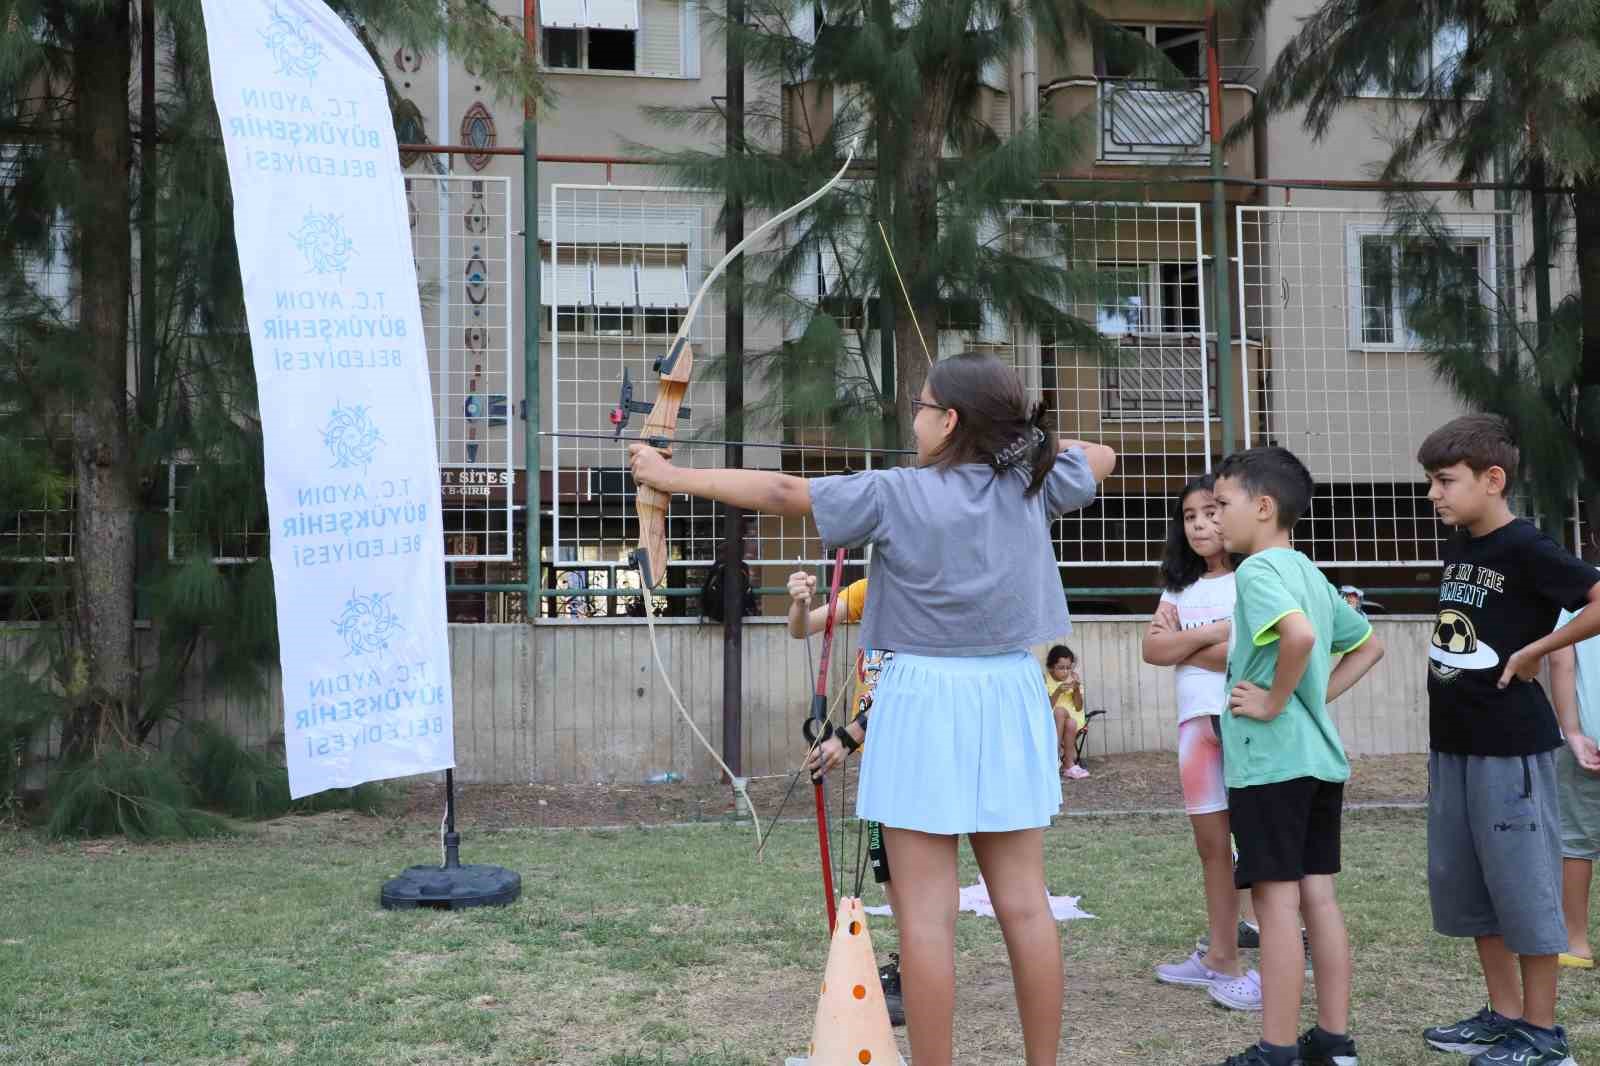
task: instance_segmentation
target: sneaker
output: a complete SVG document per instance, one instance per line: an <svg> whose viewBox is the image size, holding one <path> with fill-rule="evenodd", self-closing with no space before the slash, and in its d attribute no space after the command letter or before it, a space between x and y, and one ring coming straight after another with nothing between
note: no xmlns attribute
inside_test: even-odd
<svg viewBox="0 0 1600 1066"><path fill-rule="evenodd" d="M1220 1066L1272 1066L1271 1060L1258 1044L1254 1044L1242 1052L1231 1056L1218 1065ZM1302 1060L1298 1057L1290 1061L1289 1066L1302 1066Z"/></svg>
<svg viewBox="0 0 1600 1066"><path fill-rule="evenodd" d="M905 1020L903 1003L902 982L899 965L899 957L897 953L889 953L890 962L879 969L879 976L892 1028L904 1026Z"/></svg>
<svg viewBox="0 0 1600 1066"><path fill-rule="evenodd" d="M1479 1055L1474 1062L1488 1066L1576 1066L1576 1060L1570 1055L1564 1029L1558 1025L1552 1030L1537 1030L1525 1025L1513 1023L1510 1031L1498 1044Z"/></svg>
<svg viewBox="0 0 1600 1066"><path fill-rule="evenodd" d="M1219 980L1233 980L1230 976L1222 972L1211 969L1204 964L1204 953L1197 950L1182 962L1175 964L1165 964L1155 967L1156 978L1160 983L1189 987L1209 987Z"/></svg>
<svg viewBox="0 0 1600 1066"><path fill-rule="evenodd" d="M1209 988L1209 994L1214 1001L1233 1010L1248 1011L1262 1011L1262 992L1259 972L1252 969L1239 978L1225 977L1211 984Z"/></svg>
<svg viewBox="0 0 1600 1066"><path fill-rule="evenodd" d="M1298 1054L1303 1066L1359 1066L1355 1043L1349 1036L1336 1040L1331 1038L1318 1027L1314 1027L1301 1035L1298 1041Z"/></svg>
<svg viewBox="0 0 1600 1066"><path fill-rule="evenodd" d="M1436 1050L1475 1056L1499 1045L1510 1033L1515 1023L1486 1006L1475 1015L1448 1026L1433 1027L1425 1030L1423 1036L1428 1045Z"/></svg>
<svg viewBox="0 0 1600 1066"><path fill-rule="evenodd" d="M1241 949L1259 949L1259 928L1242 919L1238 922L1238 939L1237 946ZM1196 948L1203 953L1209 952L1210 943L1209 930L1196 941Z"/></svg>
<svg viewBox="0 0 1600 1066"><path fill-rule="evenodd" d="M1260 935L1258 927L1241 919L1238 928L1238 948L1243 949L1258 950L1260 946ZM1305 955L1305 975L1309 977L1313 976L1312 957L1308 933L1302 928L1302 939ZM1209 952L1210 942L1209 931L1196 941L1197 950L1204 954Z"/></svg>
<svg viewBox="0 0 1600 1066"><path fill-rule="evenodd" d="M1079 764L1075 764L1066 771L1066 776L1072 780L1087 779L1091 774Z"/></svg>

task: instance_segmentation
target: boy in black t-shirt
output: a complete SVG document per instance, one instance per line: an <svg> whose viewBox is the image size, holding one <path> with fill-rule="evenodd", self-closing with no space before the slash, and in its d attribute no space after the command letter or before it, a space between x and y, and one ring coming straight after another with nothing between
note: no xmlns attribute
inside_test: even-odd
<svg viewBox="0 0 1600 1066"><path fill-rule="evenodd" d="M1428 880L1435 930L1443 935L1475 937L1490 1004L1470 1019L1425 1030L1425 1041L1435 1049L1479 1056L1478 1063L1524 1066L1572 1066L1564 1031L1555 1024L1558 956L1567 943L1561 907L1560 827L1554 753L1562 743L1553 709L1535 678L1546 654L1600 632L1600 588L1595 570L1571 556L1529 522L1514 517L1505 498L1520 456L1504 419L1480 414L1458 418L1430 434L1418 452L1437 514L1455 533L1446 543L1437 617L1429 651L1430 779L1428 822ZM1553 632L1561 608L1581 611L1568 626Z"/></svg>

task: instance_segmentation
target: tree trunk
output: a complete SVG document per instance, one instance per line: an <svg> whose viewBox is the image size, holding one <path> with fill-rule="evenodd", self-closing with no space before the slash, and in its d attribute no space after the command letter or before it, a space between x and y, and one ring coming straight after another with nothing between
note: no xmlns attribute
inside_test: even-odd
<svg viewBox="0 0 1600 1066"><path fill-rule="evenodd" d="M137 688L133 641L137 484L128 425L130 359L128 313L131 282L130 185L132 146L128 107L132 51L131 14L127 4L113 4L103 13L81 13L74 28L74 90L76 99L73 153L83 190L74 224L79 275L79 318L87 371L77 396L63 398L70 403L77 518L73 570L73 676L70 682L76 707L63 736L64 754L82 754L103 737L124 733Z"/></svg>
<svg viewBox="0 0 1600 1066"><path fill-rule="evenodd" d="M905 447L913 446L912 424L916 411L913 401L920 397L932 360L938 356L939 294L928 280L931 254L939 238L939 170L952 103L953 77L942 65L924 71L919 105L913 115L894 179L896 257L910 295L909 312L896 317L895 338L897 369L895 395L900 437Z"/></svg>
<svg viewBox="0 0 1600 1066"><path fill-rule="evenodd" d="M1574 181L1573 205L1575 248L1581 310L1581 354L1577 377L1578 401L1592 411L1600 402L1600 180L1590 179ZM1600 439L1583 439L1586 428L1594 425L1598 416L1592 415L1586 420L1581 414L1577 421L1579 439L1575 442L1584 463L1587 483L1591 486L1584 513L1584 542L1579 549L1586 560L1600 564L1600 491L1592 487L1600 485Z"/></svg>

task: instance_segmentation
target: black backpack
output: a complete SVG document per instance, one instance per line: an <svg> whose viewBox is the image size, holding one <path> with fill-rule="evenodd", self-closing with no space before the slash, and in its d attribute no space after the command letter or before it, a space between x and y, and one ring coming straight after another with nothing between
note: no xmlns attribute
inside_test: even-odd
<svg viewBox="0 0 1600 1066"><path fill-rule="evenodd" d="M700 607L702 620L724 623L724 588L725 564L719 560L709 568L700 593ZM743 615L752 616L759 613L759 607L750 585L749 565L741 563L744 580Z"/></svg>

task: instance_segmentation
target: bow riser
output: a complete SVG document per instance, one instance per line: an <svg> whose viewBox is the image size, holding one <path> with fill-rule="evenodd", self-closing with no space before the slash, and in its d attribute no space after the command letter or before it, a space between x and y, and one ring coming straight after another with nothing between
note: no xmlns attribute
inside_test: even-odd
<svg viewBox="0 0 1600 1066"><path fill-rule="evenodd" d="M655 369L660 375L657 397L641 435L646 438L673 436L693 364L693 350L689 339L693 322L705 297L724 269L763 233L789 219L823 197L843 179L853 161L855 146L852 142L842 166L827 183L797 203L770 218L729 249L711 269L690 302L667 353L656 361ZM643 587L650 591L664 579L666 559L665 519L669 497L659 491L641 486L637 489L636 510L640 520L640 543L632 558L639 570ZM614 418L619 438L625 424L631 397L625 392Z"/></svg>
<svg viewBox="0 0 1600 1066"><path fill-rule="evenodd" d="M667 557L665 520L670 500L669 495L653 487L638 484L636 488L636 511L640 522L641 540L632 558L645 588L654 589L664 580ZM675 430L693 368L694 354L692 345L685 341L674 346L672 361L660 377L656 397L640 435L670 437Z"/></svg>

